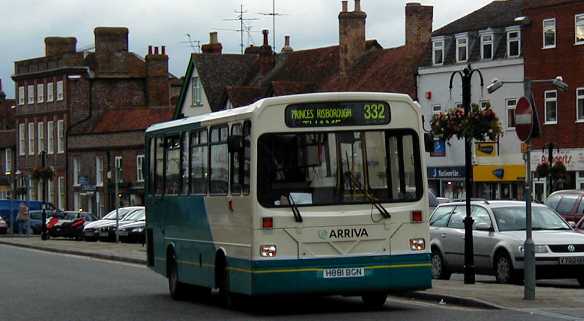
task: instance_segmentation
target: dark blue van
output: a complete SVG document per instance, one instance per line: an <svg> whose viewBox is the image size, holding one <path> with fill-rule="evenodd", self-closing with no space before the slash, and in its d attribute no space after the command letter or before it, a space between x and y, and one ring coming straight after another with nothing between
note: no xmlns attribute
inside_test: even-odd
<svg viewBox="0 0 584 321"><path fill-rule="evenodd" d="M41 210L43 202L42 201L28 200L0 200L0 217L3 217L9 226L12 226L12 222L15 222L18 214L20 203L25 202L29 209L29 211L37 210ZM55 208L52 204L47 202L47 210L54 210Z"/></svg>

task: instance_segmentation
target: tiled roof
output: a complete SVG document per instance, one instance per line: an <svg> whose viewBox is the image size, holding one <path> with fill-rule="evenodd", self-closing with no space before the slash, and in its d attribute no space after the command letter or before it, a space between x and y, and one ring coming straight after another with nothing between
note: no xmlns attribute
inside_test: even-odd
<svg viewBox="0 0 584 321"><path fill-rule="evenodd" d="M195 66L203 85L207 97L212 110L216 111L225 107L225 103L227 99L226 90L227 86L240 86L245 84L256 75L259 69L258 64L258 56L254 54L243 55L227 54L192 54L191 59Z"/></svg>
<svg viewBox="0 0 584 321"><path fill-rule="evenodd" d="M272 94L275 96L280 96L297 94L306 93L316 92L318 88L314 82L293 81L281 80L276 81L272 81Z"/></svg>
<svg viewBox="0 0 584 321"><path fill-rule="evenodd" d="M109 133L144 130L153 124L168 121L172 119L173 110L169 108L137 107L114 110L108 110L103 113L97 122L96 125L92 131L92 133Z"/></svg>
<svg viewBox="0 0 584 321"><path fill-rule="evenodd" d="M489 28L495 28L516 25L514 21L515 18L521 16L522 4L524 0L496 0L485 6L437 30L432 33L432 36L453 35L458 33L481 30Z"/></svg>
<svg viewBox="0 0 584 321"><path fill-rule="evenodd" d="M258 87L246 86L228 86L226 90L227 96L233 107L239 107L248 105L264 97L264 90Z"/></svg>

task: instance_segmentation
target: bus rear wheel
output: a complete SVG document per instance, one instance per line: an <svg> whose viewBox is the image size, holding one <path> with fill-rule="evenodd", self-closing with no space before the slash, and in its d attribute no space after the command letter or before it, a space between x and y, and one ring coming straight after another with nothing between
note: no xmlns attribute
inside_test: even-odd
<svg viewBox="0 0 584 321"><path fill-rule="evenodd" d="M182 300L186 299L188 290L186 284L179 281L177 266L176 261L174 254L169 255L168 268L167 266L168 272L168 278L169 290L171 297L175 300Z"/></svg>
<svg viewBox="0 0 584 321"><path fill-rule="evenodd" d="M385 293L367 293L369 294L364 294L362 295L362 299L365 305L372 308L379 308L383 307L387 299L387 294Z"/></svg>

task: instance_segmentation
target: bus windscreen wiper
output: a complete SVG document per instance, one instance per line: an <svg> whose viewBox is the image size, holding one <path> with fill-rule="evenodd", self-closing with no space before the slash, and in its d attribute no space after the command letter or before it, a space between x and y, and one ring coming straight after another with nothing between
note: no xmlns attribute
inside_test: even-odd
<svg viewBox="0 0 584 321"><path fill-rule="evenodd" d="M391 214L387 211L380 201L372 196L363 189L360 183L356 180L355 179L350 171L347 171L345 175L346 176L347 176L349 181L351 185L355 186L359 191L365 195L370 202L380 213L382 217L387 219L391 218Z"/></svg>
<svg viewBox="0 0 584 321"><path fill-rule="evenodd" d="M303 219L296 203L291 195L291 193L290 192L287 196L288 200L290 205L296 222L303 222Z"/></svg>

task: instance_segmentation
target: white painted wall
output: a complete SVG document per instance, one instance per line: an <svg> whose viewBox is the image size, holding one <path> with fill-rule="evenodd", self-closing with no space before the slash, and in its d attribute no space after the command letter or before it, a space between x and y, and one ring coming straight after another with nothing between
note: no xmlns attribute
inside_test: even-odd
<svg viewBox="0 0 584 321"><path fill-rule="evenodd" d="M475 72L472 81L472 95L471 102L478 103L482 100L489 100L493 109L499 117L503 128L504 135L500 138L499 157L478 158L473 156L474 164L523 164L522 155L520 151L520 142L514 130L507 128L507 121L506 98L519 98L524 95L523 84L507 84L491 95L487 94L487 87L494 78L509 81L524 81L523 57L517 59L499 60L473 63L472 67L481 71L484 81L484 88L481 93L480 78ZM418 71L418 101L422 107L425 119L425 128L429 129L432 115L432 107L437 104L441 105L442 111L446 111L462 101L462 85L460 76L454 77L452 94L448 88L452 72L463 70L466 65L462 64L453 65L434 67L420 67ZM427 167L456 166L464 166L464 141L453 138L446 146L446 157L428 157ZM426 99L426 92L432 92L432 99Z"/></svg>
<svg viewBox="0 0 584 321"><path fill-rule="evenodd" d="M187 117L196 116L208 113L212 112L210 106L204 87L202 91L202 106L193 106L193 94L192 81L194 77L198 77L198 70L194 67L192 76L189 80L185 99L181 108L181 112Z"/></svg>

